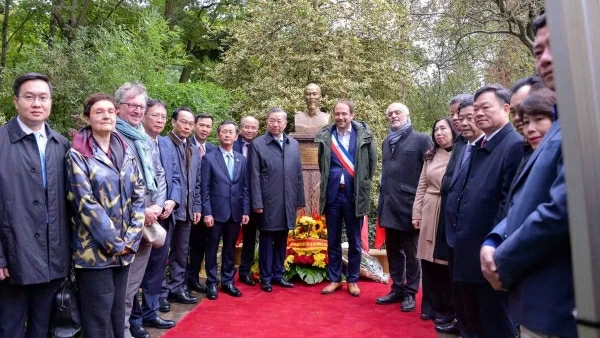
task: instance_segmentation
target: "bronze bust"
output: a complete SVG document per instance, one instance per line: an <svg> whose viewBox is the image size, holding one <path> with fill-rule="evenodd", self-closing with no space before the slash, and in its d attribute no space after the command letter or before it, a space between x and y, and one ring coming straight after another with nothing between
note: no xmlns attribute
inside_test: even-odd
<svg viewBox="0 0 600 338"><path fill-rule="evenodd" d="M317 84L311 83L307 85L304 91L304 97L307 107L306 111L296 113L295 118L295 131L298 133L315 133L324 126L329 124L330 114L320 111L321 93L321 89Z"/></svg>

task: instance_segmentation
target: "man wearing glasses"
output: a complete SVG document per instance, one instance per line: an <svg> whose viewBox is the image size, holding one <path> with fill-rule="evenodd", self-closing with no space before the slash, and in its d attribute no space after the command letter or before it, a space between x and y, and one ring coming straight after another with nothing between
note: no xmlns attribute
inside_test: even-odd
<svg viewBox="0 0 600 338"><path fill-rule="evenodd" d="M125 83L115 92L115 100L118 105L118 115L116 125L117 132L121 135L129 148L133 150L145 183L145 227L157 221L158 216L162 214L165 205L167 188L164 169L157 153L153 153L153 141L146 133L142 125L147 99L148 99L146 89L141 83ZM126 306L125 336L129 337L129 333L134 337L150 337L149 333L137 324L129 328L129 318L131 314L134 301L138 301L136 297L147 266L152 247L151 243L142 240L136 253L134 261L130 266L125 302Z"/></svg>

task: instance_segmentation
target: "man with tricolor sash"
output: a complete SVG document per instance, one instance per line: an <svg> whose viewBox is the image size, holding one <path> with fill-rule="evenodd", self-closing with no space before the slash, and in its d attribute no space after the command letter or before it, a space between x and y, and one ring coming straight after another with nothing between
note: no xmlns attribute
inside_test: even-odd
<svg viewBox="0 0 600 338"><path fill-rule="evenodd" d="M363 217L369 213L371 181L376 169L377 159L376 149L373 134L363 122L354 121L354 104L348 100L339 100L334 107L334 117L335 123L324 127L316 134L315 141L318 145L318 155L321 177L320 212L326 215L328 234L328 273L331 283L322 290L322 294L330 294L341 288L342 274L342 251L341 247L342 221L344 221L349 245L346 278L349 293L353 296L357 297L361 294L357 284L359 276L361 256L361 229Z"/></svg>

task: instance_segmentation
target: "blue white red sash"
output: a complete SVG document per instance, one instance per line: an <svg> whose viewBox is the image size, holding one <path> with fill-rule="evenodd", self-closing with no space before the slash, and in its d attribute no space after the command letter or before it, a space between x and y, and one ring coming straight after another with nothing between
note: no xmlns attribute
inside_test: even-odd
<svg viewBox="0 0 600 338"><path fill-rule="evenodd" d="M352 155L348 151L341 143L338 138L337 131L338 130L334 130L332 134L332 150L333 152L346 170L353 178L355 174L354 169L354 163L355 161Z"/></svg>

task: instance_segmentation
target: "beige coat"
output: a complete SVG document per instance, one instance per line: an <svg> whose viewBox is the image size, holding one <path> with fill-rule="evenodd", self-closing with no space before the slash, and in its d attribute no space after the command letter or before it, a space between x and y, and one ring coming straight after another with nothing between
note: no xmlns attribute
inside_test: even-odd
<svg viewBox="0 0 600 338"><path fill-rule="evenodd" d="M441 198L440 194L441 182L446 170L451 153L439 147L434 158L424 163L419 182L413 207L413 220L421 220L421 228L418 242L417 257L432 262L447 265L447 262L433 258L434 249L440 209Z"/></svg>

